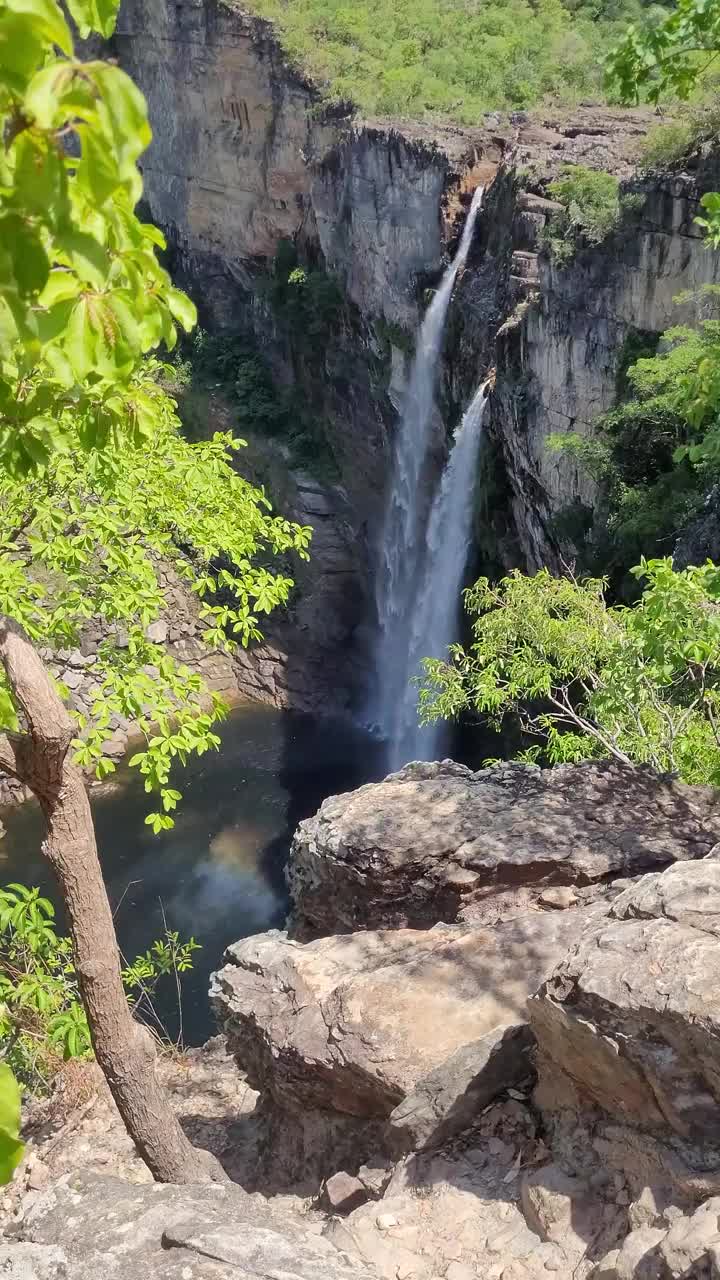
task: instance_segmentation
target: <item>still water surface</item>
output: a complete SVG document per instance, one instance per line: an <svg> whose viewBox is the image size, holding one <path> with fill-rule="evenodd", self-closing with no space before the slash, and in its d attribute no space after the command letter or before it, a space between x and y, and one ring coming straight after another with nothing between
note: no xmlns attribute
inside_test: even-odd
<svg viewBox="0 0 720 1280"><path fill-rule="evenodd" d="M187 1044L199 1044L215 1031L207 999L208 978L229 942L282 924L287 905L283 873L293 831L300 819L312 815L325 797L383 776L382 749L370 737L351 725L285 713L256 703L235 708L221 730L222 749L192 761L176 778L183 795L174 830L156 837L143 822L149 809L141 778L135 770L118 770L119 787L92 800L101 859L123 954L129 958L146 949L163 932L163 911L169 927L202 942L192 970L183 980L183 1031ZM8 833L0 845L0 884L15 880L38 885L57 902L53 881L41 856L42 820L34 803L3 816ZM169 981L155 1003L172 1036L178 1034L177 1001Z"/></svg>

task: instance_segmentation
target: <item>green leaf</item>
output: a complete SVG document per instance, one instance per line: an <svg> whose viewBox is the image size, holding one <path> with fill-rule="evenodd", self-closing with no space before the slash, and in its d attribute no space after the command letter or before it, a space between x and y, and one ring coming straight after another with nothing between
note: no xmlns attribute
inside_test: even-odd
<svg viewBox="0 0 720 1280"><path fill-rule="evenodd" d="M15 140L14 149L16 161L15 172L15 198L27 213L47 218L54 224L64 220L68 213L67 194L67 183L63 160L58 147L53 140L25 131Z"/></svg>
<svg viewBox="0 0 720 1280"><path fill-rule="evenodd" d="M188 332L197 324L197 312L195 306L187 296L179 290L171 288L166 291L167 302L174 319Z"/></svg>
<svg viewBox="0 0 720 1280"><path fill-rule="evenodd" d="M16 1081L8 1065L0 1062L0 1184L8 1183L22 1157L24 1146L19 1137L21 1113L21 1105L20 1092Z"/></svg>
<svg viewBox="0 0 720 1280"><path fill-rule="evenodd" d="M35 28L41 34L43 38L58 46L68 56L72 54L73 46L71 33L60 7L54 0L11 0L13 13L33 19Z"/></svg>
<svg viewBox="0 0 720 1280"><path fill-rule="evenodd" d="M0 68L3 80L18 94L23 94L27 84L43 55L44 50L42 34L30 17L10 12L0 13Z"/></svg>
<svg viewBox="0 0 720 1280"><path fill-rule="evenodd" d="M114 33L119 5L119 0L67 0L68 9L79 28L82 37L86 38L91 31L95 31L108 38Z"/></svg>
<svg viewBox="0 0 720 1280"><path fill-rule="evenodd" d="M106 141L100 137L89 126L80 126L77 131L81 144L81 159L76 172L78 184L84 186L91 198L101 207L121 184L122 178L118 168L116 157L112 149L108 147Z"/></svg>

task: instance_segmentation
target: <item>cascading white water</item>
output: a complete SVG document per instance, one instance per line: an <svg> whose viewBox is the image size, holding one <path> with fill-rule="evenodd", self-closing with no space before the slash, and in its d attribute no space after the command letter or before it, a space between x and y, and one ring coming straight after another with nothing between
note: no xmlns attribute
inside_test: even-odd
<svg viewBox="0 0 720 1280"><path fill-rule="evenodd" d="M433 442L433 420L438 367L448 307L457 275L466 262L483 196L482 187L475 191L456 255L446 272L421 325L405 396L393 454L393 468L376 577L376 601L380 636L376 656L376 696L371 718L392 750L400 734L406 690L408 654L412 630L416 594L422 578L426 546L427 496L422 493L421 477Z"/></svg>
<svg viewBox="0 0 720 1280"><path fill-rule="evenodd" d="M415 608L405 671L404 696L400 712L397 737L389 744L389 766L395 768L411 759L431 760L439 758L447 731L442 722L422 727L418 719L418 689L414 678L422 674L422 659L427 658L445 658L450 645L457 639L461 609L461 593L471 540L475 484L488 386L486 381L476 393L457 430L451 452L433 503L428 525L424 577Z"/></svg>

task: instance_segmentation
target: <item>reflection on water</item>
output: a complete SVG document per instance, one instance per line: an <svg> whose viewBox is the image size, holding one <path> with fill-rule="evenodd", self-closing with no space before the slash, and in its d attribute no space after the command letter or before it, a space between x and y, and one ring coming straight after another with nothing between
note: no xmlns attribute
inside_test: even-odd
<svg viewBox="0 0 720 1280"><path fill-rule="evenodd" d="M194 937L204 945L183 983L185 1041L198 1044L214 1031L206 996L209 976L230 941L282 924L287 903L283 872L292 833L299 820L313 813L325 797L382 776L381 751L371 739L352 726L287 714L254 703L235 709L221 731L222 749L192 761L176 778L184 796L173 831L155 837L143 823L149 806L140 775L127 769L119 773L121 787L92 801L99 849L123 954L132 958L163 932L163 911L169 928ZM30 804L3 817L8 833L0 845L0 880L39 884L52 897L54 885L39 851L43 825L36 807ZM170 988L155 1002L172 1035L177 1033L177 1012Z"/></svg>

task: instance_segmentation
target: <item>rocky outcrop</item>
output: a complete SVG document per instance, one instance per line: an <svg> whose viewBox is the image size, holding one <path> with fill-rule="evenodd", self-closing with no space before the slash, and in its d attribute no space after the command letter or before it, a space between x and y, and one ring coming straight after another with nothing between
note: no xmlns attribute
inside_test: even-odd
<svg viewBox="0 0 720 1280"><path fill-rule="evenodd" d="M231 946L225 966L213 979L212 997L237 1067L219 1042L182 1060L173 1055L158 1066L190 1136L216 1153L241 1186L273 1194L270 1204L237 1188L159 1189L145 1185L149 1176L124 1132L105 1085L77 1110L92 1064L69 1064L69 1114L55 1115L62 1097L39 1105L29 1127L31 1146L16 1181L0 1202L0 1263L12 1280L82 1280L107 1269L120 1280L255 1277L365 1276L371 1280L535 1280L689 1280L714 1276L720 1254L720 1161L717 974L720 968L720 858L717 847L698 857L715 836L712 796L638 770L634 805L624 770L558 769L539 781L533 770L453 771L445 764L446 781L505 787L488 809L498 830L502 811L521 851L528 846L532 808L538 837L550 819L561 854L566 843L576 879L602 857L626 873L608 885L586 885L595 901L572 905L583 886L537 883L538 858L518 857L512 888L516 893L525 875L537 896L527 911L506 896L503 917L492 926L470 923L343 933L302 944L276 931ZM590 799L602 779L626 814L625 842L618 811L595 842ZM677 860L663 870L627 876L650 855L663 862L675 849ZM408 785L412 768L382 785ZM123 1180L97 1176L98 1167L122 1173ZM553 784L565 808L552 807ZM454 812L450 787L445 824Z"/></svg>
<svg viewBox="0 0 720 1280"><path fill-rule="evenodd" d="M696 566L703 565L709 558L715 562L720 558L720 486L715 485L708 494L701 511L680 534L673 552L673 563L676 570L682 570L692 565Z"/></svg>
<svg viewBox="0 0 720 1280"><path fill-rule="evenodd" d="M606 918L591 926L530 1003L530 1022L538 1040L539 1085L536 1099L548 1122L556 1149L570 1162L585 1169L600 1157L606 1165L623 1168L640 1193L644 1185L670 1186L676 1197L695 1202L720 1187L720 1090L718 1068L720 941L720 862L713 858L694 863L680 863L642 879L615 899Z"/></svg>
<svg viewBox="0 0 720 1280"><path fill-rule="evenodd" d="M619 1249L610 1251L601 1261L593 1273L594 1280L702 1280L705 1276L713 1280L720 1274L720 1198L712 1198L706 1202L692 1215L677 1214L670 1226L640 1226L627 1236Z"/></svg>
<svg viewBox="0 0 720 1280"><path fill-rule="evenodd" d="M331 1280L370 1280L370 1274L356 1258L349 1258L299 1216L275 1213L262 1198L249 1196L238 1187L226 1184L192 1187L134 1186L112 1177L81 1173L68 1176L42 1194L23 1223L24 1243L0 1247L0 1265L11 1280L96 1280L100 1274L119 1280L268 1280L281 1274L284 1280L316 1280L319 1273Z"/></svg>
<svg viewBox="0 0 720 1280"><path fill-rule="evenodd" d="M509 228L504 242L498 226L487 229L487 254L497 266L495 276L482 259L455 295L462 335L453 367L461 377L466 348L486 344L485 327L488 302L494 298L496 384L485 425L495 447L492 484L510 512L482 512L498 523L497 538L510 523L517 560L524 567L557 566L574 553L571 542L560 537L558 516L572 508L593 507L598 497L597 484L573 456L549 447L549 435L567 432L592 437L596 419L617 404L619 378L636 346L674 325L694 322L701 317L701 286L717 283L720 269L694 221L702 194L717 187L717 158L705 157L690 171L671 175L634 173L639 141L651 121L647 113L632 114L601 108L581 108L570 117L542 111L519 129L511 165L498 181L513 183L513 194L498 198ZM542 238L554 211L546 189L564 162L612 172L621 179L623 195L633 198L616 232L596 246L579 247L567 263L557 264L544 246ZM494 562L507 563L508 548L499 547ZM464 397L472 393L473 376L465 377Z"/></svg>
<svg viewBox="0 0 720 1280"><path fill-rule="evenodd" d="M448 760L440 764L414 764L376 784L325 801L317 815L300 824L294 840L287 874L292 903L291 924L300 936L382 926L423 928L441 921L496 919L509 911L536 904L550 908L566 905L604 882L679 860L703 857L720 838L720 801L714 789L689 787L669 777L609 762L556 768L548 771L514 763L474 772Z"/></svg>
<svg viewBox="0 0 720 1280"><path fill-rule="evenodd" d="M530 1039L526 1028L526 1000L564 952L570 938L584 929L594 912L580 909L561 914L533 912L488 929L438 926L423 933L409 929L339 936L299 945L276 931L239 942L227 950L227 965L212 977L211 1000L229 1047L250 1082L279 1112L277 1130L309 1125L309 1113L315 1113L315 1138L326 1115L333 1135L319 1155L319 1168L332 1173L342 1132L344 1150L357 1168L372 1150L408 1151L437 1145L468 1125L497 1094L528 1075Z"/></svg>

